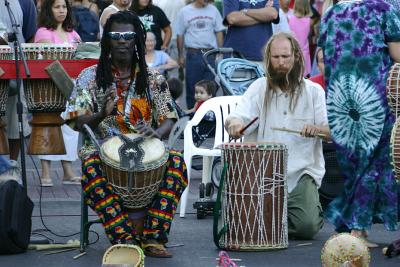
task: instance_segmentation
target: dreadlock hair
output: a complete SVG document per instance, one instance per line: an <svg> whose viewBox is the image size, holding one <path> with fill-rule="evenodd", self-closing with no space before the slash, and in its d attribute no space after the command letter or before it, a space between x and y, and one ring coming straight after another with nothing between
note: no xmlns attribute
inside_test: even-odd
<svg viewBox="0 0 400 267"><path fill-rule="evenodd" d="M102 88L104 92L112 83L113 79L111 62L110 58L111 54L111 40L108 34L111 30L111 26L115 23L126 24L130 24L134 26L134 30L136 33L134 41L135 43L135 49L133 52L131 67L134 68L138 65L140 71L136 73L136 92L142 96L146 95L148 86L149 87L147 66L145 60L145 47L146 31L138 16L130 11L121 11L111 15L107 21L104 27L103 35L101 39L101 53L99 59L96 75L96 81L98 88Z"/></svg>
<svg viewBox="0 0 400 267"><path fill-rule="evenodd" d="M298 98L304 85L303 79L305 62L301 48L298 42L293 35L284 32L280 32L273 35L269 40L266 45L264 52L265 69L267 78L266 103L269 101L269 96L273 94L278 93L276 91L279 86L274 82L274 78L270 74L275 72L271 63L271 44L275 41L279 39L286 39L290 42L292 50L292 55L294 55L294 61L293 65L286 74L284 83L287 85L287 92L290 97L290 102L289 107L291 111L293 111L297 103Z"/></svg>

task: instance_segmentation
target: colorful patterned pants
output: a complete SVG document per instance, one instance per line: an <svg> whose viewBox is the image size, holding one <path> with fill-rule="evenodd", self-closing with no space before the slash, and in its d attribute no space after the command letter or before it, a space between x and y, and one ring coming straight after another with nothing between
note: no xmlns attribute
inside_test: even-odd
<svg viewBox="0 0 400 267"><path fill-rule="evenodd" d="M135 230L128 219L128 215L124 210L122 200L114 191L113 187L108 182L101 168L101 160L98 153L94 153L82 161L82 185L86 202L98 215L101 219L106 233L109 239L112 244L120 243L124 243L134 237ZM165 175L158 192L148 210L147 216L145 220L143 234L143 239L155 239L160 242L167 243L172 220L182 193L187 185L187 175L186 166L181 153L173 150L170 151Z"/></svg>

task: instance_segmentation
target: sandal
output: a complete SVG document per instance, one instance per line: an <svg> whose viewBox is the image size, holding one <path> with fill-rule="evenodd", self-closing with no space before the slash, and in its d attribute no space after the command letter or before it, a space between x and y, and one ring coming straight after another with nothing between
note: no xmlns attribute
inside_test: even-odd
<svg viewBox="0 0 400 267"><path fill-rule="evenodd" d="M163 244L157 243L146 243L142 242L141 248L143 249L145 255L149 257L162 258L171 258L173 255L169 252L168 252Z"/></svg>
<svg viewBox="0 0 400 267"><path fill-rule="evenodd" d="M67 185L81 185L81 177L77 176L75 177L74 177L67 179L63 180L65 179L62 180L62 184Z"/></svg>
<svg viewBox="0 0 400 267"><path fill-rule="evenodd" d="M52 187L53 185L52 180L49 178L42 178L41 181L41 186L44 187Z"/></svg>
<svg viewBox="0 0 400 267"><path fill-rule="evenodd" d="M365 245L369 248L375 248L379 247L379 245L367 239L368 235L368 234L364 229L363 231L357 230L352 230L350 234L361 239L365 242Z"/></svg>

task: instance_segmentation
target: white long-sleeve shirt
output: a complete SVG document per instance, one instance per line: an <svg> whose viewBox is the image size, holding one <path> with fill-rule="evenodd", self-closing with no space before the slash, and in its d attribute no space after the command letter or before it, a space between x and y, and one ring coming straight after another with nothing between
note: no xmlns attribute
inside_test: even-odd
<svg viewBox="0 0 400 267"><path fill-rule="evenodd" d="M289 95L279 90L276 94L270 94L268 104L264 104L265 100L266 86L266 78L263 77L256 80L247 90L236 108L229 117L241 118L246 125L256 117L260 117L257 121L245 131L244 140L252 142L276 142L285 144L288 149L287 177L288 193L294 189L302 175L306 174L311 175L319 187L325 172L325 164L322 149L322 140L319 138L305 138L296 133L285 132L271 129L275 127L291 129L300 131L305 124L311 124L319 126L326 126L328 125L324 90L317 84L308 80L304 80L305 85L298 99L297 104L292 113L289 108L290 99Z"/></svg>

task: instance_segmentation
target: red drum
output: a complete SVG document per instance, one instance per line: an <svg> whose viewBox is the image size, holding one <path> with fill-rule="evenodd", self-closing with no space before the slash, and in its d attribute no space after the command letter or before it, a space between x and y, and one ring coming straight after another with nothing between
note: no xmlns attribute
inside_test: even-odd
<svg viewBox="0 0 400 267"><path fill-rule="evenodd" d="M220 240L220 247L230 250L245 251L253 251L286 248L288 247L287 202L287 187L286 182L287 160L287 150L284 144L270 143L224 143L222 147L222 160L228 165L221 197L222 222L226 227L227 231Z"/></svg>
<svg viewBox="0 0 400 267"><path fill-rule="evenodd" d="M396 117L396 119L399 117L400 113L400 65L399 63L395 63L391 68L389 72L389 73L386 86L387 90L387 95L388 103Z"/></svg>

